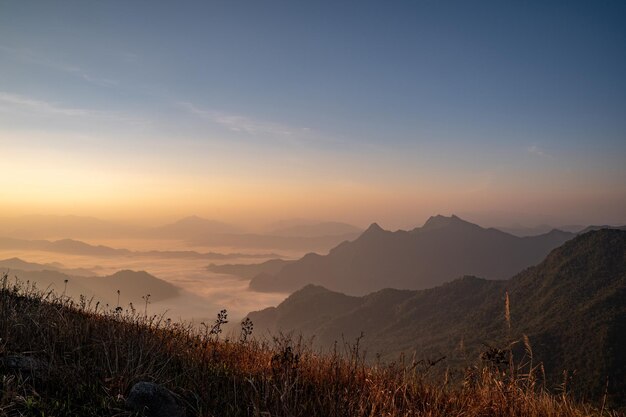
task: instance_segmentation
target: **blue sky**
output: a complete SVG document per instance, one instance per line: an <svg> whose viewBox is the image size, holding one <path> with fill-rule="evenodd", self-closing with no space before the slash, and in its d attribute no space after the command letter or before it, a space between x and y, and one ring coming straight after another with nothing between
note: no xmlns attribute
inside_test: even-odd
<svg viewBox="0 0 626 417"><path fill-rule="evenodd" d="M45 2L0 0L0 144L14 174L0 183L7 190L8 212L95 212L104 216L133 217L145 199L163 207L162 216L192 211L210 217L250 218L249 207L255 205L259 220L297 215L402 225L416 222L434 212L456 212L484 222L626 222L626 5L623 1L454 2L450 1L341 2L335 1L214 1L190 2L126 1L65 1ZM115 202L109 211L102 210L102 200ZM185 201L178 209L164 200Z"/></svg>

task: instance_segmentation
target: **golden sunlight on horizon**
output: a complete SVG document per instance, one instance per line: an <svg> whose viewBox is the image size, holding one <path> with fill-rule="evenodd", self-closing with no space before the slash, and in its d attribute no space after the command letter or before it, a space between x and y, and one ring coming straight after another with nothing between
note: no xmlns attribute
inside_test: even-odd
<svg viewBox="0 0 626 417"><path fill-rule="evenodd" d="M519 195L512 191L480 191L451 193L433 189L401 186L389 189L369 188L356 184L310 184L304 187L281 184L248 184L241 182L186 181L176 182L169 180L142 182L141 178L126 178L121 175L111 182L88 174L74 174L67 172L67 179L60 180L54 175L46 181L32 177L13 182L13 187L0 183L3 188L3 204L0 208L0 217L18 217L24 215L73 215L95 217L107 220L119 220L129 224L156 225L173 221L192 215L223 221L254 229L270 222L293 218L342 221L364 227L373 222L392 228L403 228L420 225L422 221L435 214L460 214L488 226L525 222L529 225L541 223L544 212L563 211L562 222L568 221L567 205L577 204L578 212L591 215L595 210L595 196L591 191L585 195L562 195L557 199L543 194ZM526 211L516 211L510 207L527 205ZM569 223L584 222L574 217ZM528 205L528 201L536 201L536 206ZM614 217L619 218L619 210L615 210ZM588 224L595 223L592 216Z"/></svg>
<svg viewBox="0 0 626 417"><path fill-rule="evenodd" d="M455 213L487 226L514 224L534 225L543 223L566 224L623 223L624 190L619 176L605 181L601 170L558 168L550 158L527 153L522 157L504 153L498 157L511 163L492 165L470 162L453 153L415 159L410 148L397 154L381 148L367 148L358 152L333 152L309 151L297 157L279 150L241 151L240 147L194 145L187 142L140 147L134 146L123 151L94 145L102 136L74 135L64 136L48 132L0 129L0 143L6 143L2 170L8 174L0 177L3 204L0 208L0 217L12 217L26 214L43 215L47 214L91 216L137 224L161 224L194 214L255 229L269 222L292 218L305 218L345 222L364 227L375 221L391 229L417 226L431 215ZM525 164L531 164L534 170L528 171Z"/></svg>

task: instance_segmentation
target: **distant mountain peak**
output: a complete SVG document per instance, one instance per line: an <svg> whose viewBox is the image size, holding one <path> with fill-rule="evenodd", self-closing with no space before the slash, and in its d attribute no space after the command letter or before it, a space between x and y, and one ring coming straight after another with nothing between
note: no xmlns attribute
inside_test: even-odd
<svg viewBox="0 0 626 417"><path fill-rule="evenodd" d="M431 216L425 223L421 229L432 229L446 227L456 225L469 225L473 224L464 220L453 214L449 217L441 215Z"/></svg>
<svg viewBox="0 0 626 417"><path fill-rule="evenodd" d="M306 295L321 293L328 293L333 292L322 286L312 284L308 284L296 291L296 293L301 294L308 294Z"/></svg>
<svg viewBox="0 0 626 417"><path fill-rule="evenodd" d="M368 227L362 235L370 235L379 233L385 231L375 222Z"/></svg>
<svg viewBox="0 0 626 417"><path fill-rule="evenodd" d="M545 234L548 235L557 235L568 234L571 232L567 232L557 228L554 228Z"/></svg>
<svg viewBox="0 0 626 417"><path fill-rule="evenodd" d="M192 215L180 219L172 223L157 227L153 229L158 234L162 234L168 237L186 238L204 233L235 233L239 232L238 228L232 225L215 220L204 218L196 215Z"/></svg>
<svg viewBox="0 0 626 417"><path fill-rule="evenodd" d="M153 277L147 272L142 270L138 271L126 269L124 269L116 272L109 276L112 277L128 276L131 275L147 277L148 276Z"/></svg>
<svg viewBox="0 0 626 417"><path fill-rule="evenodd" d="M192 215L180 219L173 224L177 224L196 223L204 222L207 222L208 220L196 215Z"/></svg>

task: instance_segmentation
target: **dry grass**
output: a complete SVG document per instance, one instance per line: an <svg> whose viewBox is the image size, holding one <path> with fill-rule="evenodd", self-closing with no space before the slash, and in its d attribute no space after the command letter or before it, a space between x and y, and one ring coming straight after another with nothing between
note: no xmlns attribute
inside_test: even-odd
<svg viewBox="0 0 626 417"><path fill-rule="evenodd" d="M358 341L347 353L332 352L322 355L310 349L302 341L281 337L269 343L250 339L251 323L244 324L240 339L228 341L220 337L222 316L213 324L197 329L190 325L148 316L135 308L107 310L84 299L75 302L65 297L39 291L28 285L9 282L5 275L0 293L0 357L11 354L28 355L46 362L45 370L29 375L4 373L1 377L0 415L55 416L116 416L131 415L123 409L124 397L135 382L146 380L162 383L175 392L191 416L390 416L617 416L617 413L574 402L565 394L552 396L535 383L534 368L524 376L518 373L514 378L498 366L470 367L463 382L458 384L445 380L435 384L427 378L429 364L411 363L367 365L359 351Z"/></svg>

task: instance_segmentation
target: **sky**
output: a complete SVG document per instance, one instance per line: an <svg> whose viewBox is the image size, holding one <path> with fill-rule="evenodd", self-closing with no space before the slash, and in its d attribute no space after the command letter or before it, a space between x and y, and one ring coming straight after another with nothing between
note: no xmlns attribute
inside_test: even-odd
<svg viewBox="0 0 626 417"><path fill-rule="evenodd" d="M626 224L626 3L620 0L580 1L273 1L190 1L0 0L0 151L3 173L0 177L0 215L41 214L72 214L151 222L194 214L247 225L295 217L345 221L362 226L374 221L390 228L421 224L429 215L455 213L486 225L587 224Z"/></svg>

